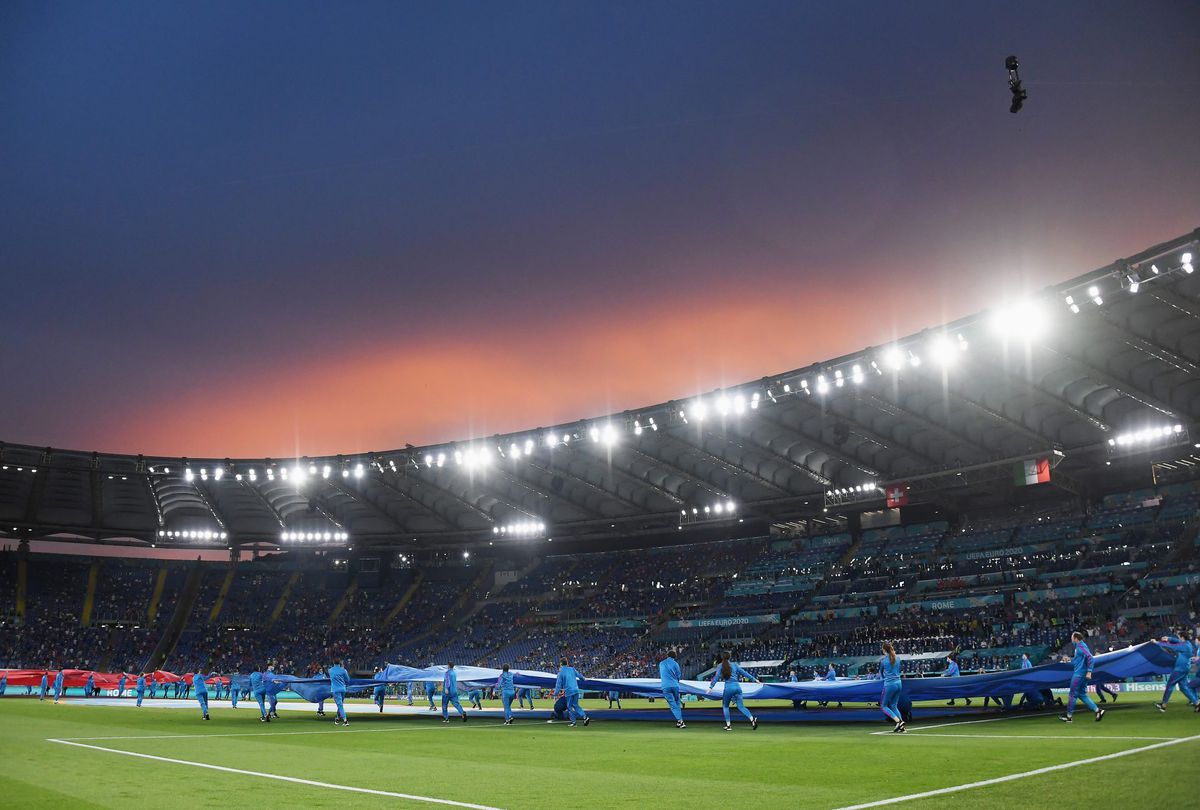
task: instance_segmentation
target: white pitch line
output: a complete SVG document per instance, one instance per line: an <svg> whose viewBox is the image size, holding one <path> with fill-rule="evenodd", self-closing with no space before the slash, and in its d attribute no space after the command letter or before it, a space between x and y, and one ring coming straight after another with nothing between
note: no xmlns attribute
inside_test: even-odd
<svg viewBox="0 0 1200 810"><path fill-rule="evenodd" d="M910 739L916 737L947 738L961 738L986 740L1005 739L1022 740L1037 739L1071 741L1072 742L1102 740L1151 741L1163 741L1181 739L1176 737L1158 736L1116 736L1090 735L1085 737L1056 735L993 735L984 733L980 734L928 733L908 733L900 736ZM892 736L895 732L887 731L873 732L873 735Z"/></svg>
<svg viewBox="0 0 1200 810"><path fill-rule="evenodd" d="M351 786L228 767L199 762L171 758L104 747L66 740L50 738L49 742L180 765L184 765L230 773L329 789L403 799L414 801L481 810L501 810L491 806L417 795Z"/></svg>
<svg viewBox="0 0 1200 810"><path fill-rule="evenodd" d="M1050 714L1022 714L1018 715L1008 715L983 719L957 721L928 725L910 727L910 731L916 731L962 725L967 725L989 723L1015 720L1040 718L1044 719L1056 717L1056 715Z"/></svg>
<svg viewBox="0 0 1200 810"><path fill-rule="evenodd" d="M266 736L270 737L304 735L407 732L439 730L446 730L444 724L416 727L396 727L347 730L330 729L299 731L226 733L204 734L104 736L69 738L55 738L58 741L147 740L255 737ZM482 725L471 725L466 728L473 730L498 729L506 727L501 723Z"/></svg>
<svg viewBox="0 0 1200 810"><path fill-rule="evenodd" d="M984 780L912 794L838 808L837 810L860 810L953 793L1017 780L1076 767L1110 760L1178 744L1200 740L1200 735L1190 736L1113 753Z"/></svg>

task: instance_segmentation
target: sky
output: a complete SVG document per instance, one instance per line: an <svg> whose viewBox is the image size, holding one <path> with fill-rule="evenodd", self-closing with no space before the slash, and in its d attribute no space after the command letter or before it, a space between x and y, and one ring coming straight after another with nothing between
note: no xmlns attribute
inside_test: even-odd
<svg viewBox="0 0 1200 810"><path fill-rule="evenodd" d="M1194 46L1200 8L1195 2L657 2L49 3L7 1L0 15L0 440L84 450L217 457L352 454L544 426L694 395L856 351L1032 292L1200 226L1200 50ZM1022 113L1010 115L1004 58L1018 54L1029 98Z"/></svg>

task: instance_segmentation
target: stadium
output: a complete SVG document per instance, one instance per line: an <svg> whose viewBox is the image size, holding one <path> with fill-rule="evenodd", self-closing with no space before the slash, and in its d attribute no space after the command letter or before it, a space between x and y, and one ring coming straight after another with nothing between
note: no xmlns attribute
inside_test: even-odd
<svg viewBox="0 0 1200 810"><path fill-rule="evenodd" d="M851 331L845 353L695 391L646 386L648 404L536 425L544 410L512 430L476 431L385 449L247 456L231 438L228 452L170 455L133 445L118 452L51 446L31 435L0 443L0 782L6 807L224 806L690 807L715 801L846 810L880 806L1144 806L1188 796L1200 759L1200 621L1200 228L1124 246L1119 260L1034 273L1037 283L960 317L924 320L908 334ZM202 395L216 422L238 397ZM860 306L840 292L831 307ZM182 430L177 447L200 447Z"/></svg>

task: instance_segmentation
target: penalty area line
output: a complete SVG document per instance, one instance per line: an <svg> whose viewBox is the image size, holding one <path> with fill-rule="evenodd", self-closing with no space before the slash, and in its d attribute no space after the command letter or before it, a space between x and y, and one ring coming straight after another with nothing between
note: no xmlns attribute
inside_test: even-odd
<svg viewBox="0 0 1200 810"><path fill-rule="evenodd" d="M1098 756L1007 775L960 785L842 807L836 810L860 810L959 792L971 789L1003 783L1091 764L1102 762L1178 744L1200 740L1200 735L1195 735Z"/></svg>
<svg viewBox="0 0 1200 810"><path fill-rule="evenodd" d="M502 810L491 806L432 797L344 785L235 768L116 749L56 738L48 738L47 742L60 744L173 764L182 765L309 786L355 793L365 794L479 810Z"/></svg>

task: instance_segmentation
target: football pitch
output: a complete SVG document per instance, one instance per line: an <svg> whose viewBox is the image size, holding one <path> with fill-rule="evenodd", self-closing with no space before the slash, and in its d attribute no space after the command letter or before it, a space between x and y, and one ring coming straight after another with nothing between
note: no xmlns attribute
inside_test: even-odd
<svg viewBox="0 0 1200 810"><path fill-rule="evenodd" d="M1084 710L1067 726L1055 714L991 713L915 721L907 735L889 734L887 724L832 722L762 723L756 732L739 720L731 733L715 722L695 722L677 730L662 709L663 722L600 720L575 728L520 713L514 726L504 727L498 717L472 712L470 722L443 724L433 712L404 715L352 714L349 728L340 728L308 711L281 711L279 721L259 723L256 709L214 708L209 723L193 708L161 708L63 703L11 697L0 700L0 806L25 808L236 807L456 807L505 808L619 807L693 808L717 804L753 808L839 808L900 805L916 808L1030 806L1145 806L1188 794L1200 767L1200 718L1178 694L1166 715L1154 710L1151 695L1126 694L1099 724ZM625 707L647 709L645 701L630 701ZM585 709L600 709L602 701L585 701Z"/></svg>

